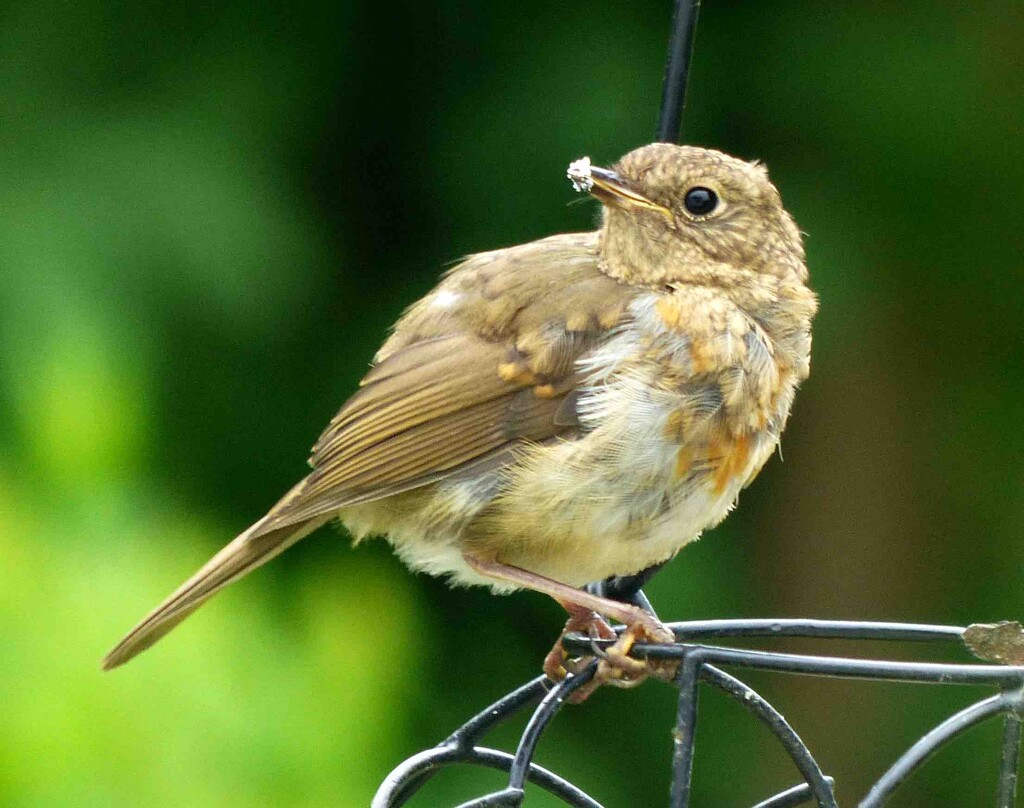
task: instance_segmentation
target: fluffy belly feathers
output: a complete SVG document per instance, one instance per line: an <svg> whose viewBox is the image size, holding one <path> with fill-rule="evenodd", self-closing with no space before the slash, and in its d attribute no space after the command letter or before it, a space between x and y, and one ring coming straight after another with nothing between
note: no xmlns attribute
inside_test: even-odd
<svg viewBox="0 0 1024 808"><path fill-rule="evenodd" d="M708 334L730 352L718 355L705 345L700 356L719 360L718 372L692 373L693 340L705 338L667 328L651 298L635 302L632 323L578 364L587 379L576 404L581 436L542 445L524 445L509 465L341 511L342 520L355 537L385 533L409 567L465 584L495 585L472 571L463 560L463 552L521 567L575 586L612 575L633 573L667 559L727 515L743 486L753 478L774 450L791 397L760 395L761 379L745 380L742 359L752 353L743 333ZM736 401L735 385L742 384L743 401ZM757 399L764 403L754 415L749 411Z"/></svg>

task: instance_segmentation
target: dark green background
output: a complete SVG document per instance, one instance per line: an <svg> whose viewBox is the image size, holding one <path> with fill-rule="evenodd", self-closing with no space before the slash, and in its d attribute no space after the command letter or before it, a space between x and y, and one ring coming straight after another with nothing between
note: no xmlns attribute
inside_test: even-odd
<svg viewBox="0 0 1024 808"><path fill-rule="evenodd" d="M653 137L670 2L385 3L293 5L83 2L8 3L0 27L0 797L7 806L363 806L391 765L441 738L465 716L534 673L563 621L556 606L531 593L499 598L408 574L380 541L355 550L328 529L218 599L153 652L110 676L98 673L98 659L128 626L302 475L307 447L354 386L390 323L459 255L594 225L595 203L574 204L564 166L584 153L604 163ZM1021 210L1024 206L1024 15L1018 2L706 2L701 17L685 139L764 161L806 236L813 283L821 297L812 369L784 440L785 461L772 460L727 523L684 552L647 590L664 617L813 616L959 623L1023 615L1024 392ZM813 746L848 804L919 734L981 691L751 676ZM539 757L612 807L664 804L674 694L653 683L636 691L604 692L561 717L542 742ZM702 702L695 805L747 805L795 782L796 773L768 737L733 705L709 691ZM988 726L941 754L894 803L901 806L985 806L993 798L998 728ZM434 782L422 805L450 805L500 781L495 775L465 771ZM897 653L893 648L844 648L851 653Z"/></svg>

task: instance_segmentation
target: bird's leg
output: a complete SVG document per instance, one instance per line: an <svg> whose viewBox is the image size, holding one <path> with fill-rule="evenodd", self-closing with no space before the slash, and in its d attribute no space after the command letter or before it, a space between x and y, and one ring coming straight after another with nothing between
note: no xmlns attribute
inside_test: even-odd
<svg viewBox="0 0 1024 808"><path fill-rule="evenodd" d="M634 605L601 597L518 567L464 555L467 564L481 575L545 594L556 600L568 611L570 616L562 636L571 631L583 631L593 638L611 638L615 634L601 616L609 617L624 624L626 629L611 648L602 656L597 673L591 683L574 694L573 701L582 701L597 687L606 682L617 686L633 687L653 672L664 679L662 670L629 657L629 653L636 642L670 643L676 641L672 632L653 615ZM562 649L561 638L545 659L545 674L556 680L564 678L568 670L565 664L567 657Z"/></svg>

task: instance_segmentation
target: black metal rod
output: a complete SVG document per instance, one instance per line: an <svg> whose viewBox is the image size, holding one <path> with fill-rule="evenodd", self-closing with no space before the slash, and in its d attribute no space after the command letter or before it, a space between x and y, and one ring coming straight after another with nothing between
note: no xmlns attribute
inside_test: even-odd
<svg viewBox="0 0 1024 808"><path fill-rule="evenodd" d="M673 734L674 745L672 763L672 778L670 790L670 808L688 808L691 788L693 759L696 728L699 676L702 663L698 656L684 658L674 681L680 692L678 700L676 725Z"/></svg>
<svg viewBox="0 0 1024 808"><path fill-rule="evenodd" d="M666 623L680 641L723 638L761 638L794 637L803 638L914 642L963 642L964 627L939 625L859 621L777 618L760 618L756 619L723 619Z"/></svg>
<svg viewBox="0 0 1024 808"><path fill-rule="evenodd" d="M797 674L843 678L943 684L994 685L1008 688L1024 686L1024 669L995 665L972 665L843 658L792 654L687 644L671 645L637 644L630 653L639 659L683 660L695 655L703 663L729 665ZM611 647L611 640L589 640L583 642L571 635L563 643L570 653L584 654Z"/></svg>
<svg viewBox="0 0 1024 808"><path fill-rule="evenodd" d="M1005 686L1021 686L1022 670L995 665L965 665L824 657L708 647L701 647L705 662L720 664L741 664L746 667L784 672L833 676L831 677L945 684L997 684ZM675 656L686 656L682 650Z"/></svg>
<svg viewBox="0 0 1024 808"><path fill-rule="evenodd" d="M379 787L371 803L371 808L398 808L406 803L438 770L446 765L463 762L464 756L463 751L453 747L437 747L415 754L404 761L387 775Z"/></svg>
<svg viewBox="0 0 1024 808"><path fill-rule="evenodd" d="M510 772L509 788L522 788L528 775L531 760L538 744L541 734L548 723L561 709L570 695L578 688L588 683L596 673L597 662L593 662L578 675L571 675L551 689L541 702L528 722L516 751L515 760Z"/></svg>
<svg viewBox="0 0 1024 808"><path fill-rule="evenodd" d="M971 705L950 717L924 735L873 785L865 799L859 804L858 808L880 808L903 782L926 760L942 746L968 729L998 714L1006 709L1006 698L1001 694Z"/></svg>
<svg viewBox="0 0 1024 808"><path fill-rule="evenodd" d="M704 665L701 672L701 679L724 692L766 725L787 752L807 784L810 793L822 808L837 808L831 784L797 733L777 710L754 690L738 679L710 665Z"/></svg>
<svg viewBox="0 0 1024 808"><path fill-rule="evenodd" d="M756 804L753 808L793 808L807 803L815 798L808 784L801 784L778 794L766 800ZM834 779L830 777L825 777L830 789L834 784Z"/></svg>
<svg viewBox="0 0 1024 808"><path fill-rule="evenodd" d="M653 608L642 591L642 587L660 570L665 566L667 562L663 562L647 568L636 574L624 576L613 576L587 585L585 589L593 594L619 601L633 604L653 614Z"/></svg>
<svg viewBox="0 0 1024 808"><path fill-rule="evenodd" d="M484 735L500 723L510 718L523 707L536 701L540 701L548 691L551 683L542 674L492 704L467 721L448 737L441 745L472 746Z"/></svg>
<svg viewBox="0 0 1024 808"><path fill-rule="evenodd" d="M1016 793L1021 746L1021 715L1015 711L1005 713L1001 747L1001 757L997 804L997 808L1013 808L1016 802Z"/></svg>
<svg viewBox="0 0 1024 808"><path fill-rule="evenodd" d="M507 788L500 792L496 792L488 795L459 804L456 808L520 808L526 795L522 789Z"/></svg>
<svg viewBox="0 0 1024 808"><path fill-rule="evenodd" d="M680 137L682 113L684 109L690 66L692 58L700 0L675 0L666 60L661 102L655 139L660 142L678 142ZM641 589L667 562L662 562L633 575L617 576L588 584L586 589L595 594L636 605L655 615L654 610Z"/></svg>
<svg viewBox="0 0 1024 808"><path fill-rule="evenodd" d="M406 760L389 774L371 803L371 808L398 808L413 794L405 794L401 800L396 799L397 786L411 778L415 779L427 772L453 765L465 764L482 766L506 772L510 772L514 759L511 754L498 750L480 747L465 749L453 747L437 747L420 753ZM529 781L558 797L573 808L603 808L600 804L574 786L543 767L532 763L529 770Z"/></svg>
<svg viewBox="0 0 1024 808"><path fill-rule="evenodd" d="M727 619L675 622L667 625L680 640L703 638L747 637L777 637L781 636L811 638L928 642L943 641L961 641L965 628L955 626L882 622L782 618L761 618L757 619Z"/></svg>
<svg viewBox="0 0 1024 808"><path fill-rule="evenodd" d="M656 138L659 142L678 142L679 138L689 71L691 62L700 0L675 0L675 4L664 79L662 99Z"/></svg>
<svg viewBox="0 0 1024 808"><path fill-rule="evenodd" d="M438 746L443 747L472 747L484 735L500 723L510 718L522 708L529 704L540 700L547 691L549 684L545 676L541 675L508 694L489 706L467 721ZM392 796L392 805L401 805L424 786L431 777L437 773L437 769L425 769L421 773L407 778L399 790L395 791Z"/></svg>

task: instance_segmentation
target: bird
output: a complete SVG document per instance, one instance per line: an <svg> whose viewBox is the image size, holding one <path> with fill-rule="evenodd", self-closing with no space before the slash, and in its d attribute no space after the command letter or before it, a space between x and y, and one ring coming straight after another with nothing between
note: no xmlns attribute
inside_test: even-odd
<svg viewBox="0 0 1024 808"><path fill-rule="evenodd" d="M600 226L596 231L553 235L530 243L471 255L444 274L436 287L402 314L356 390L324 430L309 456L310 472L255 523L230 542L129 632L102 661L104 670L117 667L151 646L215 594L332 520L338 520L357 542L382 535L411 570L443 577L452 585L486 585L498 594L530 589L556 599L570 615L564 629L616 640L601 660L598 681L630 687L652 671L627 655L635 642L671 642L672 634L651 612L583 590L587 582L636 573L662 563L723 519L777 448L799 385L809 374L812 322L819 303L810 287L802 236L763 165L697 146L653 143L632 150L607 169L577 159L567 172L575 187L601 202ZM575 670L558 642L543 663L549 678L563 678ZM625 625L617 634L607 620Z"/></svg>

